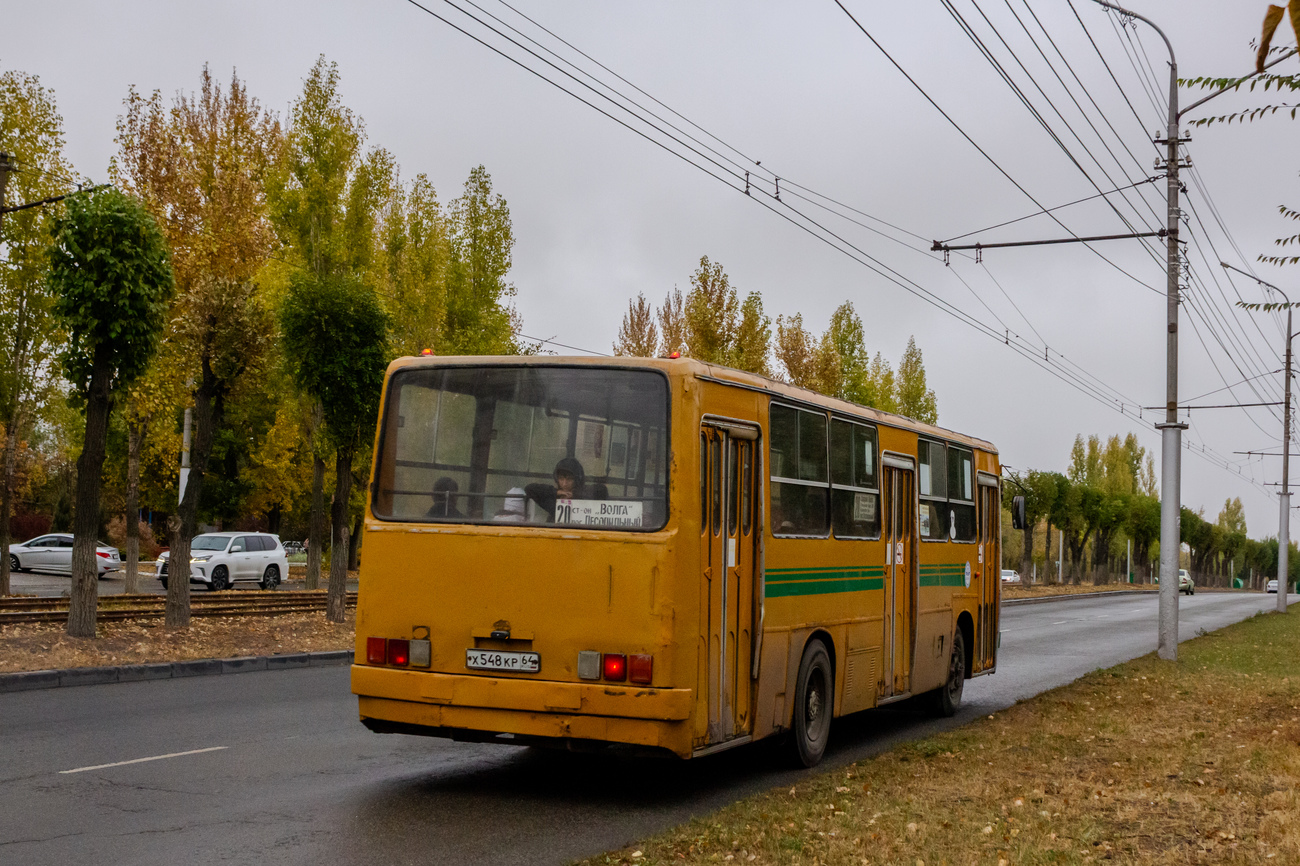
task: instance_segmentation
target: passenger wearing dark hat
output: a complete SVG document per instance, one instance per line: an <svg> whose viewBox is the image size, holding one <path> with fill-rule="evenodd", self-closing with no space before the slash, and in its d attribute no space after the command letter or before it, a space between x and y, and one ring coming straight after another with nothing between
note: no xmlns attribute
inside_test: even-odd
<svg viewBox="0 0 1300 866"><path fill-rule="evenodd" d="M549 523L554 521L556 501L560 499L578 499L585 498L585 473L581 463L574 457L566 457L557 462L554 472L555 485L539 482L527 485L525 489L528 498L533 500L547 513Z"/></svg>

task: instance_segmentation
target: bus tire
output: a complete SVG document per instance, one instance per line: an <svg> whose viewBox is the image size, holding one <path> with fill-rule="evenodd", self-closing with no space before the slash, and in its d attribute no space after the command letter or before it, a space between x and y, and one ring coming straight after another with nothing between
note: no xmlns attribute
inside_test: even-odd
<svg viewBox="0 0 1300 866"><path fill-rule="evenodd" d="M833 712L833 694L834 684L829 654L821 640L812 640L806 648L800 665L795 695L793 722L793 756L799 766L810 768L820 763L826 749Z"/></svg>
<svg viewBox="0 0 1300 866"><path fill-rule="evenodd" d="M960 706L965 676L965 659L964 636L959 628L954 630L946 683L931 693L933 710L938 715L944 717L953 717Z"/></svg>

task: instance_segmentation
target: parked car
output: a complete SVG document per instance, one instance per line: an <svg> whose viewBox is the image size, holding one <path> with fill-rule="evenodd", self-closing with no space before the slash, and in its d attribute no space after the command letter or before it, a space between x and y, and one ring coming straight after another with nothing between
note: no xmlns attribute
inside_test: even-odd
<svg viewBox="0 0 1300 866"><path fill-rule="evenodd" d="M1001 580L1003 584L1021 584L1021 577L1014 569L1001 569Z"/></svg>
<svg viewBox="0 0 1300 866"><path fill-rule="evenodd" d="M1179 580L1178 591L1189 595L1194 595L1195 589L1194 583L1187 569L1179 569Z"/></svg>
<svg viewBox="0 0 1300 866"><path fill-rule="evenodd" d="M263 589L273 589L288 575L288 563L284 548L277 536L266 533L217 532L197 535L191 540L190 583L204 586L213 591L225 590L238 581L256 581ZM156 565L158 577L165 590L168 583L168 565L171 551L160 553Z"/></svg>
<svg viewBox="0 0 1300 866"><path fill-rule="evenodd" d="M27 571L70 574L74 535L64 533L49 533L18 544L11 544L8 549L11 572ZM109 572L117 570L122 566L118 549L98 541L96 551L96 563L100 580Z"/></svg>
<svg viewBox="0 0 1300 866"><path fill-rule="evenodd" d="M298 541L285 541L282 545L287 555L294 555L303 553L305 549L302 542Z"/></svg>
<svg viewBox="0 0 1300 866"><path fill-rule="evenodd" d="M1266 587L1266 593L1278 593L1278 579L1272 579L1267 582Z"/></svg>

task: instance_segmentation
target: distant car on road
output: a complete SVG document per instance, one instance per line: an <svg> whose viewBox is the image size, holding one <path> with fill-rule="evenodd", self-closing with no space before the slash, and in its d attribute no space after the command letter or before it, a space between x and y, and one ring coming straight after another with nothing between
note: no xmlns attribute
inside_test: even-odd
<svg viewBox="0 0 1300 866"><path fill-rule="evenodd" d="M1179 569L1179 580L1178 591L1189 595L1194 595L1195 589L1194 583L1187 569Z"/></svg>
<svg viewBox="0 0 1300 866"><path fill-rule="evenodd" d="M287 576L288 568L286 553L277 536L265 533L218 532L196 535L191 542L190 583L205 586L210 590L219 591L229 588L235 581L256 581L264 589L273 589ZM168 586L168 567L170 551L160 554L156 564L158 577L164 589Z"/></svg>
<svg viewBox="0 0 1300 866"><path fill-rule="evenodd" d="M1001 580L1003 584L1021 584L1021 577L1014 569L1001 569Z"/></svg>
<svg viewBox="0 0 1300 866"><path fill-rule="evenodd" d="M29 571L70 574L74 535L65 533L49 533L19 544L10 544L8 551L11 572ZM96 562L99 579L103 578L107 573L118 570L121 565L119 550L99 541L96 550Z"/></svg>
<svg viewBox="0 0 1300 866"><path fill-rule="evenodd" d="M1267 582L1266 587L1266 593L1278 593L1278 579L1272 579Z"/></svg>

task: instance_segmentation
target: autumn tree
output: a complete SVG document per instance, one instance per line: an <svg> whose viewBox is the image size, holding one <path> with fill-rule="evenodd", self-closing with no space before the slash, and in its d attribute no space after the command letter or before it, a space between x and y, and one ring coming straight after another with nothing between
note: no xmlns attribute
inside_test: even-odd
<svg viewBox="0 0 1300 866"><path fill-rule="evenodd" d="M655 357L659 338L654 319L654 310L645 298L643 293L639 293L635 301L630 301L620 327L617 340L613 345L613 352L616 356Z"/></svg>
<svg viewBox="0 0 1300 866"><path fill-rule="evenodd" d="M1217 517L1217 524L1228 533L1246 533L1247 529L1243 505L1239 497L1235 497L1226 500L1223 508Z"/></svg>
<svg viewBox="0 0 1300 866"><path fill-rule="evenodd" d="M194 429L190 449L190 471L171 531L166 622L171 627L189 624L189 545L196 529L213 444L223 426L228 398L244 377L257 375L264 366L274 333L273 321L254 277L267 259L275 243L264 190L271 159L280 147L280 128L235 75L223 89L204 66L198 93L179 93L168 107L157 90L146 100L132 88L126 100L126 113L118 121L119 153L112 170L124 187L139 195L160 221L174 254L178 290L166 338L176 344L175 360L184 365L191 384Z"/></svg>
<svg viewBox="0 0 1300 866"><path fill-rule="evenodd" d="M902 414L922 422L932 424L937 422L937 401L934 391L928 388L922 354L915 341L914 337L910 337L904 354L899 364L895 382L898 410Z"/></svg>
<svg viewBox="0 0 1300 866"><path fill-rule="evenodd" d="M78 460L71 573L72 583L67 633L75 637L95 637L98 573L96 554L101 478L109 416L115 397L143 374L154 354L174 285L169 249L157 224L138 200L110 187L67 199L66 214L53 220L49 280L54 299L53 315L68 337L60 362L76 398L85 405L85 433L82 452Z"/></svg>
<svg viewBox="0 0 1300 866"><path fill-rule="evenodd" d="M336 454L336 482L332 507L332 542L327 619L343 623L345 610L348 536L347 520L352 478L352 461L365 436L373 430L388 353L388 318L375 292L355 275L330 275L320 278L305 273L295 278L281 310L282 338L297 388L321 405L326 432Z"/></svg>
<svg viewBox="0 0 1300 866"><path fill-rule="evenodd" d="M761 297L758 292L750 292L742 303L734 340L728 360L730 367L770 377L771 371L769 359L771 354L772 324L771 318L765 314Z"/></svg>
<svg viewBox="0 0 1300 866"><path fill-rule="evenodd" d="M687 350L687 328L685 314L684 298L680 290L675 285L665 298L657 313L659 332L661 337L660 354L666 356L676 353L685 354Z"/></svg>
<svg viewBox="0 0 1300 866"><path fill-rule="evenodd" d="M0 266L0 429L4 433L0 445L0 550L8 550L18 456L24 435L31 430L54 382L49 362L58 342L50 314L51 299L46 279L45 247L48 241L51 221L59 212L59 205L25 209L0 217L0 244L8 250ZM64 134L53 93L41 85L37 77L13 70L0 72L0 153L8 154L16 170L6 178L6 204L37 202L58 195L75 182L71 166L63 156ZM10 595L10 557L0 557L0 595Z"/></svg>

